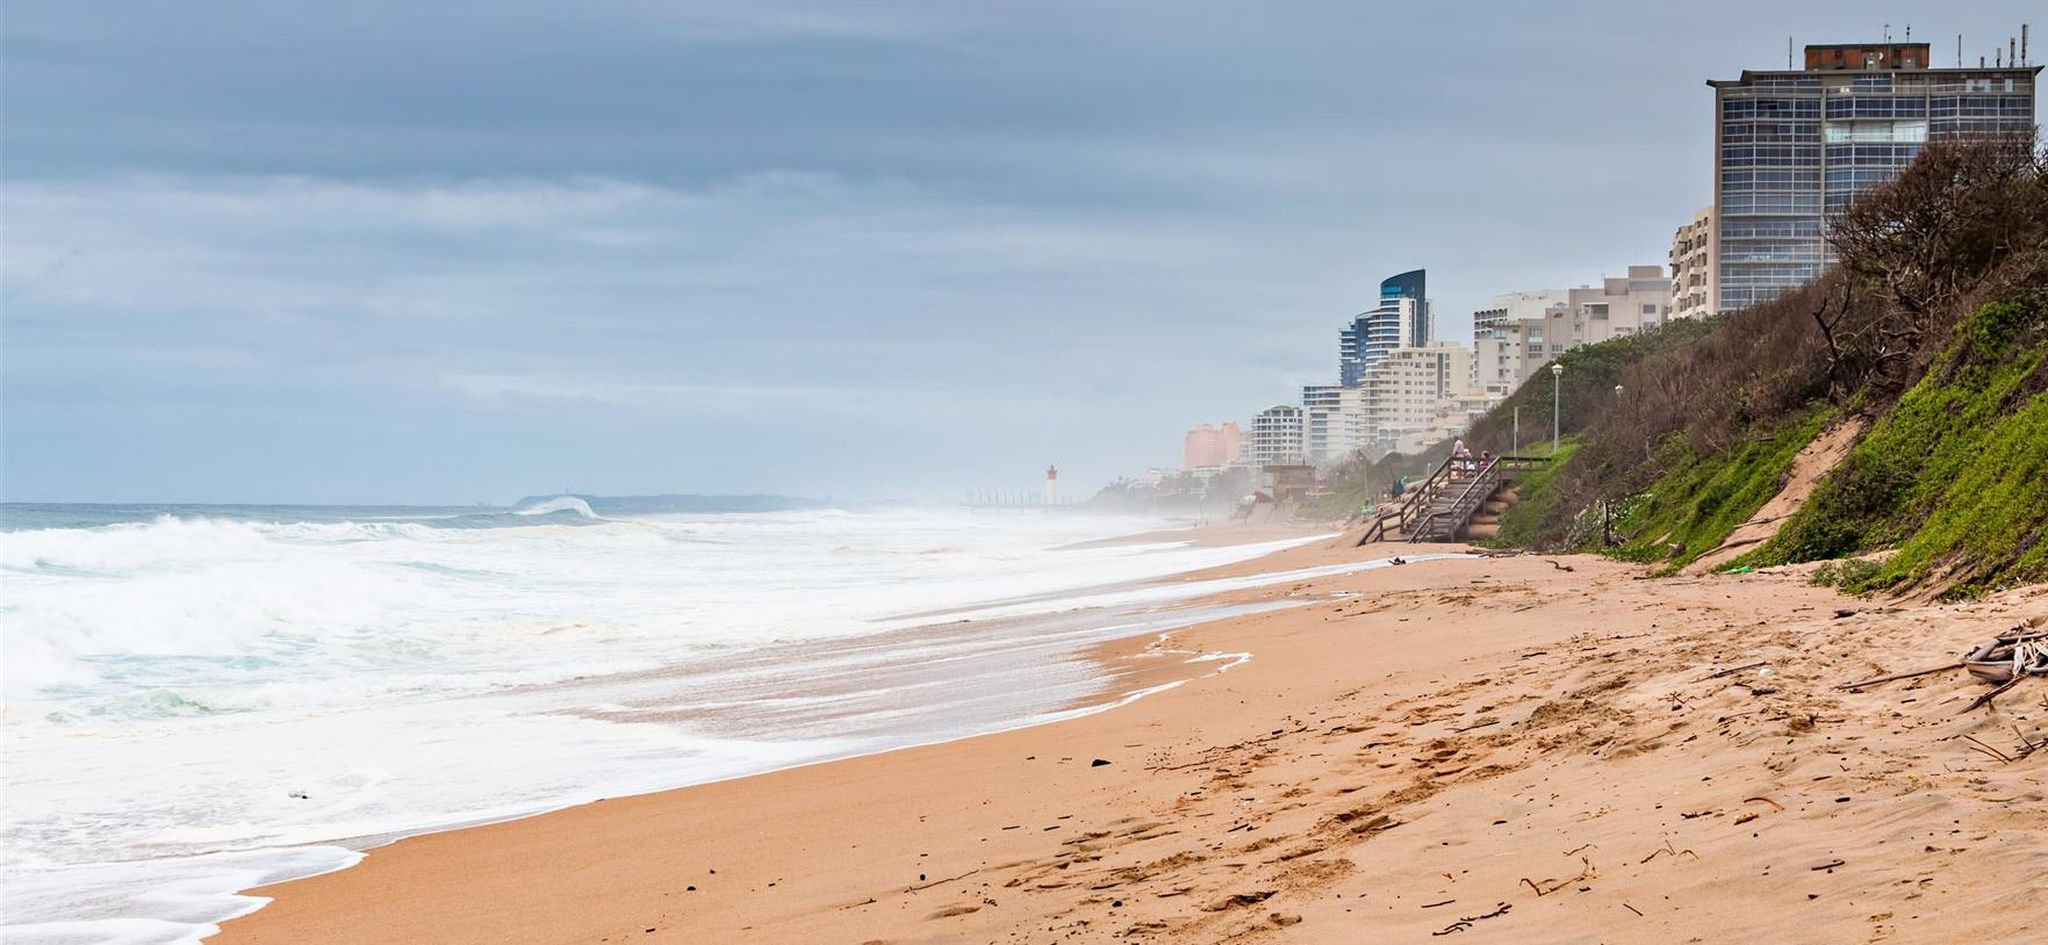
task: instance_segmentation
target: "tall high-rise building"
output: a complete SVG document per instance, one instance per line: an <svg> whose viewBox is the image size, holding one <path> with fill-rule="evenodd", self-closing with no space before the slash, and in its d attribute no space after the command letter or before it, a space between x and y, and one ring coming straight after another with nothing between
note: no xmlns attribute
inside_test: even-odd
<svg viewBox="0 0 2048 945"><path fill-rule="evenodd" d="M1826 214L1845 208L1862 189L1892 178L1915 159L1927 142L2032 131L2039 66L2001 62L1991 66L1935 68L1929 43L1806 46L1803 69L1745 70L1737 80L1709 80L1716 97L1714 240L1708 251L1717 268L1718 309L1727 310L1764 302L1815 277L1833 259L1823 235Z"/></svg>
<svg viewBox="0 0 2048 945"><path fill-rule="evenodd" d="M1340 385L1351 388L1360 385L1368 369L1382 360L1395 348L1421 346L1429 343L1433 332L1432 310L1426 295L1426 271L1417 269L1392 276L1382 282L1377 307L1356 316L1340 333Z"/></svg>

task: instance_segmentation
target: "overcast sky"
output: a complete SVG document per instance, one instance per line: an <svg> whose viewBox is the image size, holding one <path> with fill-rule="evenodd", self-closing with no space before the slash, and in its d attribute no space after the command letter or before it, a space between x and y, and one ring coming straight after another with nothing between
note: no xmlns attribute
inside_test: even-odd
<svg viewBox="0 0 2048 945"><path fill-rule="evenodd" d="M1240 419L1336 375L1336 331L1390 273L1426 266L1443 337L1468 339L1470 311L1501 290L1582 284L1666 257L1671 231L1710 199L1711 79L1784 64L1785 43L1871 41L1908 25L1949 64L1960 31L1971 60L2017 30L2027 3L1917 4L1733 2L1711 4L768 2L661 0L304 3L11 0L4 25L4 467L0 490L11 501L500 502L533 492L777 492L845 497L950 498L969 488L1032 487L1048 461L1077 489L1179 460L1180 434L1195 422Z"/></svg>

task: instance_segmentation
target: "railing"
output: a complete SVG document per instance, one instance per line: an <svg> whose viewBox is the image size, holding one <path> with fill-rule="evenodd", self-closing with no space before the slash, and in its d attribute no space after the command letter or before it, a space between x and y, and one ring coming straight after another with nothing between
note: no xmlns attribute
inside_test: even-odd
<svg viewBox="0 0 2048 945"><path fill-rule="evenodd" d="M1392 528L1399 528L1403 535L1411 534L1414 523L1428 511L1431 501L1449 479L1454 460L1447 458L1428 478L1408 489L1399 505L1374 517L1358 544L1361 546L1385 539Z"/></svg>
<svg viewBox="0 0 2048 945"><path fill-rule="evenodd" d="M1412 532L1404 532L1411 543L1429 540L1453 540L1456 536L1456 532L1497 489L1502 477L1502 460L1496 459L1488 462L1467 482L1447 509L1430 511Z"/></svg>
<svg viewBox="0 0 2048 945"><path fill-rule="evenodd" d="M1399 505L1371 517L1359 542L1360 546L1383 540L1396 529L1410 541L1427 540L1420 537L1425 531L1432 531L1437 520L1449 517L1463 505L1462 517L1455 520L1462 525L1502 481L1514 473L1549 464L1552 458L1547 455L1503 455L1490 461L1481 476L1490 475L1492 484L1467 505L1467 500L1478 481L1467 485L1451 508L1441 511L1432 511L1433 502L1448 488L1457 485L1453 478L1457 457L1448 458L1426 479L1408 491Z"/></svg>
<svg viewBox="0 0 2048 945"><path fill-rule="evenodd" d="M1519 471L1546 466L1554 459L1552 455L1524 455L1504 454L1495 460L1504 470Z"/></svg>

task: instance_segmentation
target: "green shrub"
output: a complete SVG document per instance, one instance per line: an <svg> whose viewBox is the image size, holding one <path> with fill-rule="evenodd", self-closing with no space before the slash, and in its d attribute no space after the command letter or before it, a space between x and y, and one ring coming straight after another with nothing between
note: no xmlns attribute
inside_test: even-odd
<svg viewBox="0 0 2048 945"><path fill-rule="evenodd" d="M1874 561L1856 558L1827 561L1818 567L1810 577L1810 584L1850 589L1866 585L1882 571L1882 565Z"/></svg>
<svg viewBox="0 0 2048 945"><path fill-rule="evenodd" d="M1546 522L1563 500L1567 491L1556 481L1580 445L1579 437L1566 437L1561 442L1554 459L1548 464L1531 470L1515 482L1519 501L1501 515L1499 535L1491 544L1505 546L1532 547L1541 543Z"/></svg>
<svg viewBox="0 0 2048 945"><path fill-rule="evenodd" d="M1798 453L1815 439L1833 416L1830 411L1812 411L1769 436L1746 440L1735 448L1714 452L1699 451L1683 438L1674 438L1664 452L1668 470L1617 517L1617 530L1624 544L1614 552L1617 557L1640 562L1666 562L1666 571L1674 571L1719 546L1729 534L1781 491Z"/></svg>
<svg viewBox="0 0 2048 945"><path fill-rule="evenodd" d="M1989 304L1958 328L1956 342L1871 430L1772 541L1749 558L1759 565L1837 558L1883 547L1898 549L1883 565L1841 576L1839 586L1858 592L1912 584L1940 575L1954 596L1971 596L2011 584L2048 579L2048 544L2040 537L2048 527L2048 366L2048 340L2041 339L2042 309L2038 302Z"/></svg>

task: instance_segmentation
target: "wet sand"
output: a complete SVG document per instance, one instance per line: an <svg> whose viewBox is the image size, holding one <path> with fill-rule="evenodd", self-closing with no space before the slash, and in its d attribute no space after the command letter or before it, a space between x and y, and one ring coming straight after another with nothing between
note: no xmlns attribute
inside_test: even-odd
<svg viewBox="0 0 2048 945"><path fill-rule="evenodd" d="M1307 604L1096 647L1095 656L1142 684L1188 653L1253 654L1247 662L1107 712L1036 727L589 805L532 818L400 840L348 870L257 891L277 901L227 926L216 942L1173 942L1511 941L1515 942L1956 941L2006 939L2040 926L2048 883L2048 750L2001 762L2048 738L2048 681L2024 681L1987 711L1957 712L1989 688L1953 670L1849 692L1839 682L1932 665L2022 621L2048 625L2048 588L2025 589L1961 607L1859 601L1806 585L1797 571L1642 580L1636 568L1597 558L1441 560L1232 593L1230 601L1293 600ZM1271 570L1387 555L1330 541L1276 555Z"/></svg>

